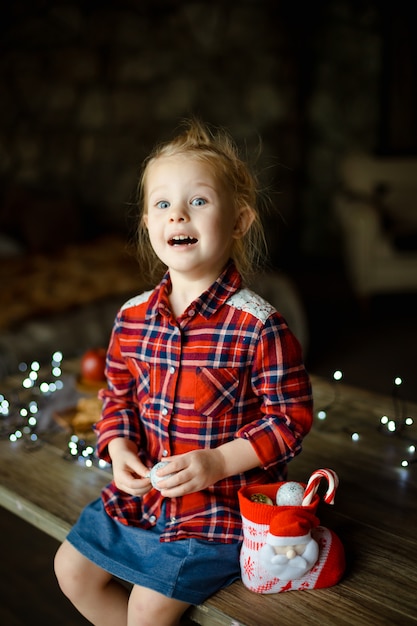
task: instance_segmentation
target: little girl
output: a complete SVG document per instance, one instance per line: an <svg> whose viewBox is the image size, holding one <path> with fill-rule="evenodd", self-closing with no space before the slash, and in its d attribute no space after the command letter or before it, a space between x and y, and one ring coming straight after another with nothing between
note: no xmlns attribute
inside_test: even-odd
<svg viewBox="0 0 417 626"><path fill-rule="evenodd" d="M242 277L257 254L262 233L256 205L256 182L228 135L193 121L172 141L157 147L144 164L140 185L140 256L154 268L160 261L167 272L157 287L124 303L116 318L108 349L106 372L108 387L99 393L103 401L102 417L97 426L99 456L112 464L113 479L96 501L87 506L55 556L55 571L63 592L90 622L97 625L166 626L177 625L188 606L202 603L209 596L240 577L239 554L242 537L237 491L244 485L285 480L287 462L300 452L302 440L312 425L311 385L302 360L300 345L279 313L268 303L242 285ZM162 459L168 463L157 472L158 483L150 480L150 469Z"/></svg>

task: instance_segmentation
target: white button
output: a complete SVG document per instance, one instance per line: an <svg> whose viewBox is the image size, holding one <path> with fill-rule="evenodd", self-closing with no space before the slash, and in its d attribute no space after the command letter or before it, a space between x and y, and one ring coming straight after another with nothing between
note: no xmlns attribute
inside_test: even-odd
<svg viewBox="0 0 417 626"><path fill-rule="evenodd" d="M162 415L166 416L168 414L168 410L167 408L163 408L162 411Z"/></svg>
<svg viewBox="0 0 417 626"><path fill-rule="evenodd" d="M190 309L188 313L189 318L190 317L193 317L195 315L195 311L194 309Z"/></svg>
<svg viewBox="0 0 417 626"><path fill-rule="evenodd" d="M162 453L163 458L164 457L168 456L168 454L169 454L167 450L164 449Z"/></svg>
<svg viewBox="0 0 417 626"><path fill-rule="evenodd" d="M176 517L172 516L170 519L171 524L172 523L175 523L176 521Z"/></svg>
<svg viewBox="0 0 417 626"><path fill-rule="evenodd" d="M171 366L169 370L171 374L174 374L175 372L175 367L173 366Z"/></svg>
<svg viewBox="0 0 417 626"><path fill-rule="evenodd" d="M150 516L150 521L151 523L155 523L157 518L155 517L157 516L154 515Z"/></svg>

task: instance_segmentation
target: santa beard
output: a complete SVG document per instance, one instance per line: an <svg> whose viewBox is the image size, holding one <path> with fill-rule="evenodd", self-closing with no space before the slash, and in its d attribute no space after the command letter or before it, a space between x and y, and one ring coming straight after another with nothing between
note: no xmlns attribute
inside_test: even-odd
<svg viewBox="0 0 417 626"><path fill-rule="evenodd" d="M302 555L297 555L290 560L286 555L276 554L273 546L267 543L260 549L259 554L260 562L269 574L273 575L280 579L286 581L299 579L309 571L317 561L319 553L319 548L317 543L312 537L306 545L306 547Z"/></svg>

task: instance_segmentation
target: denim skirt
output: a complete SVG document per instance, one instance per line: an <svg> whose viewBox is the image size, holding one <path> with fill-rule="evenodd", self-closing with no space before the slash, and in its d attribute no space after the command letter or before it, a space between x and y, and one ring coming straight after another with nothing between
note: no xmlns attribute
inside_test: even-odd
<svg viewBox="0 0 417 626"><path fill-rule="evenodd" d="M127 582L152 589L164 595L195 605L200 604L217 591L229 585L240 577L239 557L241 542L225 543L206 541L193 538L161 543L159 539L166 522L164 505L156 525L148 530L125 525L111 518L105 511L100 497L83 510L78 520L68 534L67 539L81 554L112 575Z"/></svg>

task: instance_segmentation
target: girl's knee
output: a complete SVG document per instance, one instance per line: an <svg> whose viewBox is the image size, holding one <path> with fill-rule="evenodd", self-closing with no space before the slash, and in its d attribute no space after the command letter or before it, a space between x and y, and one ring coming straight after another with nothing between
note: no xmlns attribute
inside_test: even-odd
<svg viewBox="0 0 417 626"><path fill-rule="evenodd" d="M74 602L80 596L84 595L86 591L89 587L102 584L101 579L103 571L92 563L81 554L68 542L65 540L56 553L54 561L54 571L60 587L63 593Z"/></svg>
<svg viewBox="0 0 417 626"><path fill-rule="evenodd" d="M75 594L76 588L82 584L82 580L81 569L73 552L75 550L68 542L64 542L59 548L55 556L54 563L54 570L59 585L63 593L70 598Z"/></svg>
<svg viewBox="0 0 417 626"><path fill-rule="evenodd" d="M187 603L170 598L149 589L138 586L134 586L131 593L129 601L128 622L128 626L153 626L157 624L161 626L174 626L180 623L181 617L190 605Z"/></svg>

